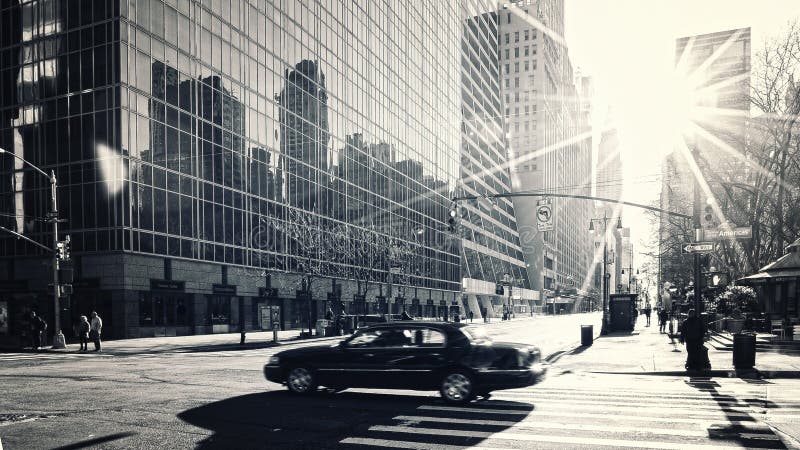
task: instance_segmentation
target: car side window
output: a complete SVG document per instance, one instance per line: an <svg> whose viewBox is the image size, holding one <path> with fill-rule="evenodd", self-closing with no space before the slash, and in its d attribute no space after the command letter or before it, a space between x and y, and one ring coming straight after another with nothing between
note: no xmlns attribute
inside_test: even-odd
<svg viewBox="0 0 800 450"><path fill-rule="evenodd" d="M418 329L414 331L414 345L422 347L440 347L445 345L445 335L439 330L424 328L426 329Z"/></svg>
<svg viewBox="0 0 800 450"><path fill-rule="evenodd" d="M363 331L360 331L352 338L346 343L347 347L353 348L357 348L376 347L375 342L379 341L380 335L382 330L367 330Z"/></svg>

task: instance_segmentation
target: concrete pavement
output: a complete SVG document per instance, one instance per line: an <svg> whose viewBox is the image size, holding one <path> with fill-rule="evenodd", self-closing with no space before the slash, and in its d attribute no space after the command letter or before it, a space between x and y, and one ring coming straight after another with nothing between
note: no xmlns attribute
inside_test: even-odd
<svg viewBox="0 0 800 450"><path fill-rule="evenodd" d="M576 347L564 354L563 360L558 365L566 369L576 368L585 369L580 358L568 357L591 351L594 361L592 370L596 372L641 373L668 375L686 375L684 368L686 354L684 345L680 344L677 338L671 339L669 335L660 333L655 319L650 327L645 326L645 317L641 317L632 333L616 332L595 339L590 348ZM800 378L800 356L773 352L756 352L755 372L737 372L733 365L733 352L717 350L707 343L712 370L704 375L734 377L744 375L759 378Z"/></svg>

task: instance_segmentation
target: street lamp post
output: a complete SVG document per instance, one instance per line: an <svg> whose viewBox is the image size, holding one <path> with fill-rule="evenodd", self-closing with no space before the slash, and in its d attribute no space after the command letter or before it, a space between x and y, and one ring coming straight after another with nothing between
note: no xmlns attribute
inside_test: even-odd
<svg viewBox="0 0 800 450"><path fill-rule="evenodd" d="M54 171L49 175L41 169L18 155L0 148L0 154L8 154L28 165L44 176L49 179L51 191L51 210L48 214L48 219L52 224L53 235L52 258L53 294L54 316L54 336L53 349L66 348L64 335L61 330L60 317L60 310L58 278L58 219L57 198L56 194L57 190L57 180Z"/></svg>
<svg viewBox="0 0 800 450"><path fill-rule="evenodd" d="M594 222L596 221L603 224L603 284L602 288L603 304L603 316L601 328L601 334L606 335L608 332L608 323L610 318L609 313L608 295L609 291L609 282L610 274L607 273L607 229L608 221L613 219L615 217L608 217L605 211L603 218L594 218L590 219L589 231L594 233ZM617 229L622 229L621 218L617 216Z"/></svg>

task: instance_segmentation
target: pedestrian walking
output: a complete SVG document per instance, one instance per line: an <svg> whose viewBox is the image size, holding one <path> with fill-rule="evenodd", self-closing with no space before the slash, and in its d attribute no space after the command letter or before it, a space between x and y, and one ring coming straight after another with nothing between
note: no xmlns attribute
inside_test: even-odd
<svg viewBox="0 0 800 450"><path fill-rule="evenodd" d="M91 326L86 316L82 315L79 320L80 321L77 327L77 332L79 340L80 346L79 351L88 351L89 333L91 329Z"/></svg>
<svg viewBox="0 0 800 450"><path fill-rule="evenodd" d="M658 313L659 325L660 329L660 333L664 333L666 329L667 319L668 321L668 313L666 309L665 308L661 308Z"/></svg>
<svg viewBox="0 0 800 450"><path fill-rule="evenodd" d="M649 327L651 323L651 315L652 311L651 306L648 302L645 307L644 311L646 318L646 326Z"/></svg>
<svg viewBox="0 0 800 450"><path fill-rule="evenodd" d="M694 309L690 309L687 318L680 327L680 342L685 343L687 354L687 359L685 365L686 370L698 370L711 369L706 347L702 344L705 333L704 325Z"/></svg>
<svg viewBox="0 0 800 450"><path fill-rule="evenodd" d="M31 344L34 350L40 350L42 346L42 341L43 335L47 328L47 324L42 317L37 315L35 311L31 311L29 323L32 340Z"/></svg>
<svg viewBox="0 0 800 450"><path fill-rule="evenodd" d="M471 324L473 322L474 314L472 310L470 310L469 313L469 318Z"/></svg>
<svg viewBox="0 0 800 450"><path fill-rule="evenodd" d="M92 319L91 319L89 336L94 344L95 349L94 351L98 352L102 351L101 345L102 321L101 317L94 311L92 311L91 314Z"/></svg>

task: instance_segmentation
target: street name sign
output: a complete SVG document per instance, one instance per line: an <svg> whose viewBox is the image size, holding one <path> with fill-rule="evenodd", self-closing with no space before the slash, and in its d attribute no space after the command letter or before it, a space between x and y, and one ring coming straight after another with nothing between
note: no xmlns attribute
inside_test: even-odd
<svg viewBox="0 0 800 450"><path fill-rule="evenodd" d="M682 253L686 254L703 253L709 253L714 251L715 244L712 242L698 242L696 243L689 243L685 244L682 248Z"/></svg>
<svg viewBox="0 0 800 450"><path fill-rule="evenodd" d="M719 241L735 239L752 239L752 227L736 227L734 228L714 228L704 229L703 232L704 238L715 241Z"/></svg>

